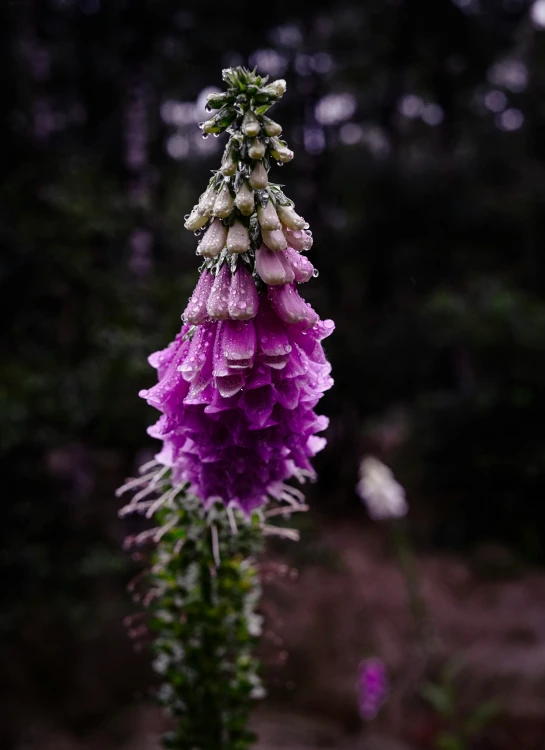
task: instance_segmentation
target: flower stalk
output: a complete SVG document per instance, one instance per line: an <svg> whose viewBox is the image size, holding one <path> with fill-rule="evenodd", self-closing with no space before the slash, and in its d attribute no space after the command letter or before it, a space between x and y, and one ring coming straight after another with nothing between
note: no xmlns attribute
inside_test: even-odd
<svg viewBox="0 0 545 750"><path fill-rule="evenodd" d="M320 397L333 384L321 341L333 332L333 321L322 321L296 290L316 273L311 263L300 254L313 246L308 226L278 185L269 182L271 162L283 163L293 158L293 153L279 137L282 128L263 114L285 93L285 81L271 82L244 68L224 70L227 92L209 95L206 108L216 113L200 126L204 135L229 133L220 167L185 220L185 228L202 235L197 251L203 260L199 280L182 316L183 326L168 348L150 355L149 362L157 371L158 383L140 394L161 416L148 432L163 443L152 468L120 489L137 493L121 513L136 512L155 518L156 526L133 537L131 543L154 543L147 580L148 629L154 634L155 668L163 680L158 696L175 721L172 731L165 736L164 747L183 750L246 750L253 741L247 723L252 700L263 694L253 650L262 623L257 613L259 587L255 564L264 537L274 533L296 540L297 532L264 522L271 516L307 510L300 492L289 483L316 477L310 460L327 442L316 434L326 429L329 420L314 413Z"/></svg>

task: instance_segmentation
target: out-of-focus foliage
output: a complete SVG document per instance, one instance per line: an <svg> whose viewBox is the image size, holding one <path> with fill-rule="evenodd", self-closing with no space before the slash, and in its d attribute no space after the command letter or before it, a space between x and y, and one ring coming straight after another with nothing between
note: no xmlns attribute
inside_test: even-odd
<svg viewBox="0 0 545 750"><path fill-rule="evenodd" d="M545 275L541 246L545 228L545 96L545 16L543 0L435 0L369 0L365 2L267 4L268 10L214 4L166 0L27 0L2 3L0 14L3 116L0 120L0 228L4 355L0 364L0 444L3 466L3 517L0 546L7 600L0 625L13 631L33 606L77 610L86 595L81 576L127 575L116 550L123 532L116 522L111 489L134 464L139 451L151 449L144 430L154 418L136 394L153 376L145 356L172 338L196 275L195 240L181 226L222 149L223 139L202 139L197 123L205 118L203 103L208 87L220 87L220 68L242 62L289 83L277 113L297 157L278 175L315 231L312 261L321 271L308 298L321 314L336 319L337 331L327 347L338 385L324 403L331 420L328 451L320 459L321 481L312 493L330 513L345 513L354 504L359 454L370 447L389 458L407 489L410 503L432 518L430 542L459 546L493 537L507 542L528 559L543 560L539 535L545 516L542 502L545 443L540 417L545 399Z"/></svg>

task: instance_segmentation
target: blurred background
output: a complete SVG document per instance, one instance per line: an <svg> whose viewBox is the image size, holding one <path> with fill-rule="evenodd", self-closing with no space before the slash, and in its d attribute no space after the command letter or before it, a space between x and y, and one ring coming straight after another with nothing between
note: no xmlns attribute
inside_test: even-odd
<svg viewBox="0 0 545 750"><path fill-rule="evenodd" d="M321 404L331 419L327 449L318 458L319 482L307 491L314 511L302 523L302 543L268 550L272 562L298 569L298 576L270 575L263 606L269 617L263 655L271 696L255 718L265 747L344 747L386 750L434 747L442 719L417 692L422 670L414 657L407 597L387 528L369 519L354 490L360 457L373 453L391 466L408 493L410 527L422 589L441 641L438 667L457 653L463 656L459 711L498 698L502 713L470 747L492 750L545 748L545 502L545 260L545 0L350 0L253 4L182 0L4 0L0 8L2 99L0 123L0 273L4 352L0 365L0 437L3 517L0 529L0 747L57 750L155 749L162 722L148 694L153 681L148 653L134 649L122 621L136 609L125 588L139 568L120 548L131 523L118 521L115 489L155 448L144 430L156 417L136 394L154 379L145 357L172 340L196 278L195 238L182 223L220 159L225 139L200 137L206 94L221 88L221 68L242 64L288 82L287 93L273 111L297 157L284 171L271 170L315 232L311 258L321 275L305 287L305 296L322 316L336 320L336 334L326 342L337 384ZM359 719L353 686L359 660L372 654L384 660L390 673L391 700L369 726Z"/></svg>

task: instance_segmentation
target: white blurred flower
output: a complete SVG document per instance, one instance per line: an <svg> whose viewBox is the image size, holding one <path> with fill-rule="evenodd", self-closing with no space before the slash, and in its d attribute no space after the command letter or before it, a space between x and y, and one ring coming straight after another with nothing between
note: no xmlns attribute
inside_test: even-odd
<svg viewBox="0 0 545 750"><path fill-rule="evenodd" d="M362 460L359 472L360 480L356 488L358 494L365 504L369 514L373 520L386 520L405 516L408 510L404 488L395 479L391 470L377 458L369 456Z"/></svg>

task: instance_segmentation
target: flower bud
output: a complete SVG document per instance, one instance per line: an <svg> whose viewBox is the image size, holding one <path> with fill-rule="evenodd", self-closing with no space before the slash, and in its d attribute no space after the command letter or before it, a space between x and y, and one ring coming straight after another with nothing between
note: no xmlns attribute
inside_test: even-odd
<svg viewBox="0 0 545 750"><path fill-rule="evenodd" d="M306 223L304 219L296 213L292 207L288 206L277 205L277 213L280 220L286 227L295 230L299 230L303 229Z"/></svg>
<svg viewBox="0 0 545 750"><path fill-rule="evenodd" d="M295 277L292 268L286 260L283 252L273 252L263 244L255 253L256 270L262 281L268 285L278 285L293 282Z"/></svg>
<svg viewBox="0 0 545 750"><path fill-rule="evenodd" d="M297 292L293 284L285 284L287 285L269 287L268 292L268 297L274 310L280 319L289 324L300 323L304 323L305 327L309 328L315 325L318 319L317 315L308 303L303 300Z"/></svg>
<svg viewBox="0 0 545 750"><path fill-rule="evenodd" d="M288 245L287 240L281 229L271 231L262 229L262 237L265 244L270 250L277 251L281 251L286 249Z"/></svg>
<svg viewBox="0 0 545 750"><path fill-rule="evenodd" d="M229 317L228 306L230 282L231 282L231 274L227 264L224 263L221 267L218 274L214 279L208 299L207 304L207 312L210 318L217 320L224 320Z"/></svg>
<svg viewBox="0 0 545 750"><path fill-rule="evenodd" d="M251 187L255 189L262 189L268 186L268 177L267 172L264 166L262 161L258 161L255 165L252 170L249 177L249 182Z"/></svg>
<svg viewBox="0 0 545 750"><path fill-rule="evenodd" d="M274 158L283 163L288 162L292 160L294 156L294 152L287 147L288 146L276 138L271 138L270 145L271 153Z"/></svg>
<svg viewBox="0 0 545 750"><path fill-rule="evenodd" d="M241 222L236 220L229 228L227 236L227 248L230 253L243 253L248 251L250 244L249 236L247 227L242 224Z"/></svg>
<svg viewBox="0 0 545 750"><path fill-rule="evenodd" d="M248 185L246 181L243 181L235 197L235 204L240 211L245 216L249 216L253 213L255 206L255 199L253 190Z"/></svg>
<svg viewBox="0 0 545 750"><path fill-rule="evenodd" d="M230 318L234 320L246 320L255 317L258 311L259 304L259 300L254 280L251 273L242 265L239 263L236 271L232 276L229 295L228 308Z"/></svg>
<svg viewBox="0 0 545 750"><path fill-rule="evenodd" d="M299 251L307 251L311 249L313 242L312 234L304 230L292 230L285 227L283 231L289 246Z"/></svg>
<svg viewBox="0 0 545 750"><path fill-rule="evenodd" d="M208 95L205 106L214 109L220 109L223 105L227 103L228 97L227 93L219 92L214 92Z"/></svg>
<svg viewBox="0 0 545 750"><path fill-rule="evenodd" d="M208 216L201 214L198 209L198 206L195 206L187 218L184 223L184 227L188 230L195 231L202 228L208 221Z"/></svg>
<svg viewBox="0 0 545 750"><path fill-rule="evenodd" d="M214 281L214 276L206 270L201 273L199 280L184 312L181 316L185 322L194 325L201 325L207 318L207 304Z"/></svg>
<svg viewBox="0 0 545 750"><path fill-rule="evenodd" d="M211 183L200 197L198 203L198 211L204 216L209 216L213 210L215 202L217 195L214 183Z"/></svg>
<svg viewBox="0 0 545 750"><path fill-rule="evenodd" d="M261 228L269 231L281 229L281 224L273 202L270 198L265 207L258 204L257 212L258 220Z"/></svg>
<svg viewBox="0 0 545 750"><path fill-rule="evenodd" d="M260 123L255 115L251 110L247 110L243 118L241 129L244 135L249 137L253 137L257 136L261 129Z"/></svg>
<svg viewBox="0 0 545 750"><path fill-rule="evenodd" d="M234 206L234 199L230 192L228 183L224 182L217 195L213 208L212 214L217 217L222 218L229 216Z"/></svg>
<svg viewBox="0 0 545 750"><path fill-rule="evenodd" d="M272 90L279 99L285 93L287 85L285 79L279 79L269 84L266 88Z"/></svg>
<svg viewBox="0 0 545 750"><path fill-rule="evenodd" d="M271 119L263 115L263 125L266 135L271 137L280 135L282 132L282 126Z"/></svg>
<svg viewBox="0 0 545 750"><path fill-rule="evenodd" d="M265 143L257 138L253 138L251 143L248 149L248 155L253 159L261 159L265 156L266 148Z"/></svg>
<svg viewBox="0 0 545 750"><path fill-rule="evenodd" d="M312 277L314 272L314 268L311 262L304 256L300 254L289 246L283 253L286 257L294 274L295 281L299 283L304 283L309 281Z"/></svg>
<svg viewBox="0 0 545 750"><path fill-rule="evenodd" d="M230 176L236 173L238 164L238 154L231 140L227 145L223 155L221 166L221 173L226 176Z"/></svg>
<svg viewBox="0 0 545 750"><path fill-rule="evenodd" d="M205 257L217 257L225 245L227 237L227 227L223 225L219 219L214 219L207 230L198 246L198 250L199 254Z"/></svg>

